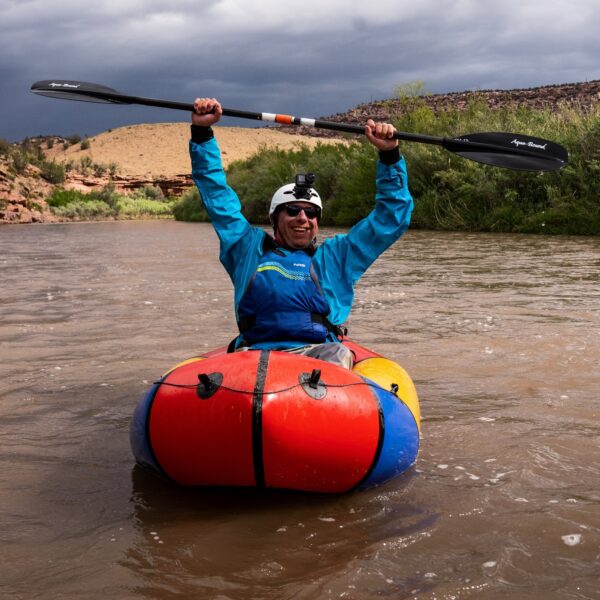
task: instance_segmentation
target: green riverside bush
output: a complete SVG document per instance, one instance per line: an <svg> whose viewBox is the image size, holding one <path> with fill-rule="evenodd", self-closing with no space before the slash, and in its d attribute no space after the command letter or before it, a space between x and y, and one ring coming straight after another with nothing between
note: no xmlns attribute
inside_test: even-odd
<svg viewBox="0 0 600 600"><path fill-rule="evenodd" d="M41 165L41 174L42 178L49 182L53 184L59 184L64 183L65 179L65 167L61 164L54 161L43 161Z"/></svg>
<svg viewBox="0 0 600 600"><path fill-rule="evenodd" d="M60 218L78 220L109 218L135 219L140 218L171 218L173 213L173 201L165 200L157 200L144 194L149 191L151 196L157 193L153 190L141 190L132 196L127 196L116 193L113 185L109 185L100 191L85 193L79 191L56 188L47 200L52 212Z"/></svg>
<svg viewBox="0 0 600 600"><path fill-rule="evenodd" d="M194 187L187 190L180 199L175 202L172 208L172 212L175 219L180 221L197 222L204 222L208 221L208 215L205 209L203 208L198 190Z"/></svg>
<svg viewBox="0 0 600 600"><path fill-rule="evenodd" d="M69 204L77 202L84 202L89 199L87 194L74 190L67 190L60 188L55 188L50 196L46 200L49 206L55 208L59 208L67 206Z"/></svg>
<svg viewBox="0 0 600 600"><path fill-rule="evenodd" d="M117 205L117 213L120 218L136 218L151 217L163 217L168 218L172 217L173 211L173 206L171 202L160 201L142 197L135 197L131 198L123 196L119 198Z"/></svg>
<svg viewBox="0 0 600 600"><path fill-rule="evenodd" d="M95 199L88 199L84 201L82 200L71 202L64 206L55 207L52 212L59 217L72 220L90 220L114 217L115 213L111 207L103 201Z"/></svg>

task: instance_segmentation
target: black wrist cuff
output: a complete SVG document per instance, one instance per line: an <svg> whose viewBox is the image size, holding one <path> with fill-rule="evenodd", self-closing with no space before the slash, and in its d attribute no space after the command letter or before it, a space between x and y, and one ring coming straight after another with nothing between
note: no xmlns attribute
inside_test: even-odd
<svg viewBox="0 0 600 600"><path fill-rule="evenodd" d="M191 138L193 142L200 144L209 140L214 137L214 133L211 127L206 127L194 125L191 125Z"/></svg>
<svg viewBox="0 0 600 600"><path fill-rule="evenodd" d="M400 159L400 155L399 146L397 146L391 150L381 151L379 153L379 160L384 164L390 166L397 163Z"/></svg>

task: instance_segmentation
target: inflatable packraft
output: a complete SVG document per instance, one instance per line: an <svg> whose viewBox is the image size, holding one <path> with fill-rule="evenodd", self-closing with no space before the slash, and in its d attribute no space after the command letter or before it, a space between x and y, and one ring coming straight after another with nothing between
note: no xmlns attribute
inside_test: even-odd
<svg viewBox="0 0 600 600"><path fill-rule="evenodd" d="M337 493L378 485L406 471L414 462L418 453L420 420L418 397L412 381L402 366L348 340L343 341L354 353L355 364L352 370L309 357L281 351L255 350L229 353L223 348L190 359L176 366L155 383L135 409L130 430L131 447L138 463L164 477L185 486L250 486L330 493Z"/></svg>

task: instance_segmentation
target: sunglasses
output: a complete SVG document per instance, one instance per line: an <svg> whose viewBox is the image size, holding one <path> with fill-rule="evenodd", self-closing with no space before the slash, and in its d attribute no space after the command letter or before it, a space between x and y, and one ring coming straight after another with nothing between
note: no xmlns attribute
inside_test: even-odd
<svg viewBox="0 0 600 600"><path fill-rule="evenodd" d="M321 212L318 207L303 207L292 204L285 204L284 208L288 216L295 217L299 215L301 211L303 211L307 219L320 218Z"/></svg>

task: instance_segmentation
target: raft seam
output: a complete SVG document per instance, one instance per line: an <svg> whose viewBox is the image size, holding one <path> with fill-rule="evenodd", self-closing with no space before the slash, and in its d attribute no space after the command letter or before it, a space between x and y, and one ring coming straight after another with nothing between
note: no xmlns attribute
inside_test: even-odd
<svg viewBox="0 0 600 600"><path fill-rule="evenodd" d="M148 406L146 413L146 419L144 427L145 429L145 435L149 451L156 465L160 471L159 475L161 475L169 481L177 483L166 471L158 459L153 447L150 431L150 421L153 408L157 394L160 388L160 386L172 371L170 371L162 377L158 385L156 385Z"/></svg>
<svg viewBox="0 0 600 600"><path fill-rule="evenodd" d="M264 391L267 376L270 351L266 350L261 350L257 368L255 387L253 392L252 425L252 440L253 462L255 481L256 487L265 488L265 483L262 430L262 410Z"/></svg>
<svg viewBox="0 0 600 600"><path fill-rule="evenodd" d="M366 482L374 471L379 461L383 447L385 432L385 417L383 407L377 395L372 389L373 396L377 406L379 423L379 432L377 444L372 462L366 473L360 480L351 490L360 489L362 485Z"/></svg>

